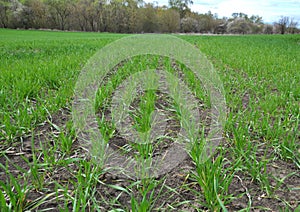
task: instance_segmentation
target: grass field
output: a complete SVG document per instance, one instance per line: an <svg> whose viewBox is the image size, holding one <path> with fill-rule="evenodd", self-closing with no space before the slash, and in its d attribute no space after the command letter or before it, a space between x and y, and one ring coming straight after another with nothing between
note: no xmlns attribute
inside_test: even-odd
<svg viewBox="0 0 300 212"><path fill-rule="evenodd" d="M0 211L139 211L264 211L300 211L300 55L300 35L195 36L177 36L189 42L201 50L213 64L224 85L227 108L227 119L224 128L223 139L213 157L205 163L200 163L197 158L198 146L193 147L187 158L176 168L163 176L138 180L127 179L110 174L106 169L92 162L78 141L72 119L72 106L75 84L84 65L99 49L116 40L129 35L92 33L8 30L0 29L0 186ZM209 98L200 81L183 65L168 58L157 56L135 56L132 60L124 61L113 69L114 73L107 77L104 85L98 90L95 105L100 130L105 140L121 148L124 154L136 154L143 158L151 156L172 143L172 138L177 136L181 111L174 101L155 90L146 91L132 103L133 110L130 116L136 130L143 133L149 131L149 119L145 118L156 108L155 101L165 105L164 109L169 116L168 134L156 144L146 145L122 144L118 143L118 133L112 120L107 118L114 91L126 78L147 68L154 69L158 67L176 75L187 84L201 106L198 110L203 114L210 110ZM205 115L202 122L209 120L209 115Z"/></svg>

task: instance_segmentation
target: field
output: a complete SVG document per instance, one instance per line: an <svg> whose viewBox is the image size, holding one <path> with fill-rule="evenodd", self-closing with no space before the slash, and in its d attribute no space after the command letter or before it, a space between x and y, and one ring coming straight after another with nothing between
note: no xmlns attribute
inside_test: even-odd
<svg viewBox="0 0 300 212"><path fill-rule="evenodd" d="M73 123L72 112L75 85L84 66L99 49L121 38L129 36L120 34L8 30L0 29L0 190L0 207L1 211L171 211L300 211L300 35L201 36L197 35L175 35L196 47L210 60L223 83L226 101L226 120L220 144L211 158L203 163L198 158L202 140L207 133L211 106L210 97L198 78L185 65L166 57L154 55L142 55L123 61L113 68L97 92L95 104L95 112L98 118L98 127L105 141L124 154L128 154L139 160L163 154L177 136L184 117L182 109L176 101L157 89L149 89L141 92L139 97L132 100L129 119L135 129L142 134L149 131L151 123L148 117L157 108L165 112L168 125L165 134L153 144L139 144L131 143L121 136L109 114L114 92L130 75L149 69L165 70L185 83L196 99L203 129L198 132L200 138L196 141L184 159L178 166L167 173L156 177L134 179L112 174L104 167L92 160L80 141Z"/></svg>

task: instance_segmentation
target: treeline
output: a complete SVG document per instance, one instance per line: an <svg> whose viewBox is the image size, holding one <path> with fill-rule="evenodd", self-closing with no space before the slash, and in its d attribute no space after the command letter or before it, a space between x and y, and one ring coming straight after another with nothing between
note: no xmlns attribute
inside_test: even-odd
<svg viewBox="0 0 300 212"><path fill-rule="evenodd" d="M233 13L231 18L218 18L217 14L208 13L204 14L195 13L190 10L191 0L169 0L169 6L159 6L154 3L146 3L141 0L0 0L0 27L4 28L45 29L73 30L80 31L114 32L119 33L171 33L175 32L190 33L214 33L218 34L231 33L248 34L265 33L269 34L276 33L299 33L300 31L297 27L298 23L291 18L287 17L283 17L272 25L263 23L262 17L255 15L249 16L243 13Z"/></svg>

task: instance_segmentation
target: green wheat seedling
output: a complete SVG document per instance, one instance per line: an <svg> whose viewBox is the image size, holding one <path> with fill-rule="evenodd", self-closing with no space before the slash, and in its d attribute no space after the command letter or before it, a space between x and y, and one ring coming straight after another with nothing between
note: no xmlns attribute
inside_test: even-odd
<svg viewBox="0 0 300 212"><path fill-rule="evenodd" d="M27 196L27 195L31 188L31 186L26 184L24 185L20 185L19 180L15 178L12 174L8 172L8 165L4 166L3 164L0 164L0 166L2 170L6 170L8 175L7 181L5 182L0 181L1 191L0 193L1 207L2 208L8 211L23 211L26 207L28 203Z"/></svg>
<svg viewBox="0 0 300 212"><path fill-rule="evenodd" d="M6 182L0 181L0 208L4 211L16 211L18 212L35 210L42 205L52 201L55 199L55 192L50 193L43 195L39 197L34 200L30 200L28 197L28 193L33 189L33 186L29 184L27 180L19 175L16 179L9 171L8 165L4 166L3 164L0 164L0 168L7 173L7 178ZM23 185L19 184L21 179L25 180L24 181Z"/></svg>
<svg viewBox="0 0 300 212"><path fill-rule="evenodd" d="M150 133L152 120L151 119L153 113L155 108L155 103L156 97L155 90L147 90L142 98L140 98L140 102L138 110L131 113L131 117L132 117L134 123L133 127L135 128L139 135L139 140L134 141L131 145L132 147L138 151L141 157L146 159L150 157L152 157L151 156L153 152L153 142L151 142Z"/></svg>
<svg viewBox="0 0 300 212"><path fill-rule="evenodd" d="M81 151L77 149L76 136L65 122L66 117L57 116L57 112L63 108L70 108L74 92L74 85L83 67L91 56L104 46L115 40L128 35L92 33L8 30L0 29L0 148L1 171L0 176L0 205L2 211L50 210L59 209L63 211L73 210L114 211L145 210L182 210L182 204L186 203L196 209L205 207L209 210L228 210L239 201L243 201L247 207L241 211L255 210L284 211L299 210L299 201L291 202L288 196L297 194L298 186L291 183L293 178L297 179L300 166L299 125L300 72L299 35L198 36L177 36L198 47L213 64L224 85L227 107L227 120L224 131L224 143L231 148L219 148L216 153L220 157L201 165L200 160L192 157L196 168L191 174L192 183L185 183L186 191L182 192L182 186L168 187L168 192L159 192L161 184L151 190L151 184L137 180L135 185L128 188L120 186L115 182L111 182L112 189L120 191L115 195L107 190L101 190L97 186L105 184L99 175L105 170L94 170L83 164L79 165L83 156ZM100 131L107 143L117 134L116 125L107 117L115 89L132 74L146 70L163 69L182 79L204 109L210 109L210 99L198 80L189 69L179 62L157 56L142 55L122 62L104 82L97 92L95 105ZM156 145L165 140L160 137L153 145L133 145L133 142L124 147L124 155L141 152L136 159L150 158L151 153L159 151ZM139 102L134 111L136 128L148 130L150 121L146 117L148 104L152 99L143 93L144 103ZM239 195L232 197L226 185L232 174L235 166L246 190L247 200ZM33 132L51 134L49 139L43 140L35 138L35 143L40 143L40 148L33 150L35 157L32 161L28 159L26 150L21 148L22 144ZM187 126L190 111L183 108L180 103L172 100L171 107L167 109L182 127ZM281 201L280 205L273 204L266 207L263 201L253 201L253 193L263 193L273 202ZM48 119L52 123L60 123L59 134L51 133L44 124ZM267 167L278 164L283 166L284 176L277 177ZM187 149L199 148L199 155L204 147L201 139ZM125 194L129 197L129 206L121 205L122 199ZM201 137L201 133L191 127L185 135L195 133ZM166 198L177 194L179 199L172 202ZM30 194L40 196L36 201L29 199ZM10 161L21 160L20 167ZM164 203L160 206L155 199L161 199ZM148 196L142 192L149 190ZM167 138L175 142L176 138ZM217 174L211 174L213 169Z"/></svg>
<svg viewBox="0 0 300 212"><path fill-rule="evenodd" d="M269 179L270 176L267 171L267 164L269 163L269 159L266 156L267 151L265 151L263 156L259 159L257 155L258 150L258 146L253 146L249 144L248 143L247 148L247 149L242 152L241 153L242 156L244 160L245 168L247 173L249 173L253 181L258 182L261 186L261 188L265 190L267 194L267 195L271 195L272 192L273 194L272 188L270 184Z"/></svg>
<svg viewBox="0 0 300 212"><path fill-rule="evenodd" d="M130 210L132 211L139 212L144 212L151 211L155 209L157 210L158 209L154 207L156 202L162 194L163 185L164 183L164 179L158 180L147 178L149 179L144 179L140 181L135 182L129 186L130 190L134 189L138 191L136 197L131 191L131 206ZM157 188L160 187L158 191L158 193L155 189Z"/></svg>
<svg viewBox="0 0 300 212"><path fill-rule="evenodd" d="M50 164L45 163L41 163L41 154L38 153L40 152L36 150L34 144L34 136L32 136L32 143L31 147L32 151L32 161L30 162L28 158L24 157L22 157L25 162L29 165L29 169L27 173L28 177L29 175L31 180L32 180L32 184L34 188L38 190L42 190L44 187L46 171L48 169L48 165Z"/></svg>
<svg viewBox="0 0 300 212"><path fill-rule="evenodd" d="M200 203L209 209L209 210L216 211L220 210L227 211L225 206L232 200L232 196L227 193L229 185L230 185L240 161L238 159L233 165L222 156L222 152L214 159L203 162L202 156L204 148L203 140L199 143L195 142L189 153L196 167L195 171L192 172L191 178L197 182L201 188L201 195L195 191L195 195L196 194L200 195L199 199L203 194L204 202ZM228 165L225 164L229 164L229 168L224 168Z"/></svg>
<svg viewBox="0 0 300 212"><path fill-rule="evenodd" d="M67 124L66 122L66 127L65 134L61 129L58 136L55 140L56 142L54 143L58 143L58 147L59 149L62 153L67 155L71 153L73 143L74 143L76 137L75 134L75 130L73 127L73 126L72 122L68 122Z"/></svg>
<svg viewBox="0 0 300 212"><path fill-rule="evenodd" d="M69 196L70 200L71 200L72 208L73 211L85 211L87 210L92 211L96 210L99 204L99 201L97 197L96 198L97 192L96 186L99 182L100 175L101 176L104 172L99 166L95 166L95 164L89 161L81 160L78 165L79 165L79 169L75 176L77 181L76 183L77 187L74 191L73 195Z"/></svg>

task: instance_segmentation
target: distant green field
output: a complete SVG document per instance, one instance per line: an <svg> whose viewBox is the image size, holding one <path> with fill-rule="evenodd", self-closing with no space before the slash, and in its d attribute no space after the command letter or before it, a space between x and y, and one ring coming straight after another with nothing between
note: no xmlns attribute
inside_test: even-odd
<svg viewBox="0 0 300 212"><path fill-rule="evenodd" d="M227 107L227 118L223 135L224 139L213 159L203 164L198 164L195 158L191 157L192 170L178 171L160 178L137 181L107 178L105 171L80 155L70 114L76 80L85 64L99 49L116 40L128 35L100 33L5 30L0 29L0 180L0 207L7 211L17 211L53 208L63 211L97 211L123 211L182 210L195 209L210 211L252 209L289 211L300 207L300 58L300 35L264 35L226 36L176 35L200 49L214 65L224 85ZM98 94L96 108L98 112L105 111L105 98L110 98L114 89L129 75L133 69L141 70L145 67L156 67L159 63L159 57L134 57L132 63L123 63L118 74L109 78L107 84L100 89L104 96ZM187 73L185 78L193 92L201 101L206 103L200 83ZM115 132L113 124L102 120L100 129L110 140ZM24 150L25 141L33 148L29 153ZM148 101L155 95L150 92L142 97ZM141 111L151 108L148 104L139 106ZM169 59L163 58L164 64L170 63ZM143 117L138 117L137 123L143 122ZM36 138L48 134L36 143ZM67 116L60 115L63 110ZM182 71L188 73L183 66Z"/></svg>

